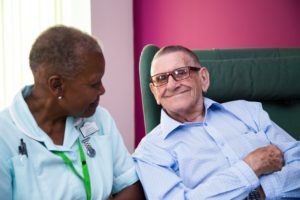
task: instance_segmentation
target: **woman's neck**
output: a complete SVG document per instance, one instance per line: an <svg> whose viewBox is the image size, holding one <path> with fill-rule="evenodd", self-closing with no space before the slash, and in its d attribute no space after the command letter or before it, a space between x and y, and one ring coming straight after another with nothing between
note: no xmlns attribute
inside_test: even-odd
<svg viewBox="0 0 300 200"><path fill-rule="evenodd" d="M39 93L34 87L32 91L32 92L29 96L25 97L25 100L28 106L30 111L39 127L52 139L54 143L58 145L62 145L63 144L64 136L65 125L66 119L66 115L62 115L61 111L54 100L51 97L51 96Z"/></svg>

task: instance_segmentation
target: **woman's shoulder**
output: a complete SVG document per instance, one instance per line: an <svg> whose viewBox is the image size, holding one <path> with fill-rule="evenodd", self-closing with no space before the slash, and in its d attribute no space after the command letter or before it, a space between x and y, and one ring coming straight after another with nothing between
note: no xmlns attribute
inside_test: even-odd
<svg viewBox="0 0 300 200"><path fill-rule="evenodd" d="M100 116L98 115L103 116L111 116L109 110L104 107L99 105L98 107L97 105L97 108L93 116Z"/></svg>
<svg viewBox="0 0 300 200"><path fill-rule="evenodd" d="M15 124L12 119L9 113L9 109L5 109L0 112L0 154L2 158L7 160L8 159L15 154L17 154L18 146L20 142L20 138L22 137L22 134L19 129Z"/></svg>
<svg viewBox="0 0 300 200"><path fill-rule="evenodd" d="M0 111L0 140L2 140L2 138L6 138L7 139L11 138L12 139L16 138L16 134L19 132L19 128L17 127L15 122L13 120L10 114L8 109L3 109L5 110Z"/></svg>

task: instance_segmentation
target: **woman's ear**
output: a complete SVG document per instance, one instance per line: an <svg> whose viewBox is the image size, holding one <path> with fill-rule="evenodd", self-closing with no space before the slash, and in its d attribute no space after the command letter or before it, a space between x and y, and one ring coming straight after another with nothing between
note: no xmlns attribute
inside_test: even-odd
<svg viewBox="0 0 300 200"><path fill-rule="evenodd" d="M62 78L58 75L53 75L48 78L48 86L53 95L57 98L60 99L63 97L63 82Z"/></svg>
<svg viewBox="0 0 300 200"><path fill-rule="evenodd" d="M201 82L202 91L205 93L206 93L209 87L210 83L209 73L206 67L201 67L200 72L199 70L199 74Z"/></svg>

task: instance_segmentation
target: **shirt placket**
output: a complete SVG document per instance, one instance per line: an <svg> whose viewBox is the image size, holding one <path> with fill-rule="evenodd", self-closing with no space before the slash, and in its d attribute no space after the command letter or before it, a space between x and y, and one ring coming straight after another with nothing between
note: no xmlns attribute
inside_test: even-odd
<svg viewBox="0 0 300 200"><path fill-rule="evenodd" d="M206 123L204 127L204 129L213 139L216 144L227 159L231 165L232 165L240 160L236 153L233 150L230 146L229 144L222 135L227 133L221 133L214 128L208 124Z"/></svg>

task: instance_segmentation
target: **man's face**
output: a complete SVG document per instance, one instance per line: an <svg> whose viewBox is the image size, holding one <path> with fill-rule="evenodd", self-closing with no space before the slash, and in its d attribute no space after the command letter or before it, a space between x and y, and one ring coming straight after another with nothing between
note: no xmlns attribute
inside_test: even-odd
<svg viewBox="0 0 300 200"><path fill-rule="evenodd" d="M175 81L172 76L168 76L168 83L164 85L156 87L150 82L150 88L155 97L158 104L162 105L162 106L170 116L184 116L189 114L196 110L203 109L203 97L202 92L207 90L209 85L209 75L207 70L204 66L198 71L190 71L190 76L187 78L179 81ZM154 60L152 64L151 71L151 76L162 73L169 72L173 71L175 69L187 66L200 67L189 56L182 52L178 51L178 52L169 53L161 56Z"/></svg>

